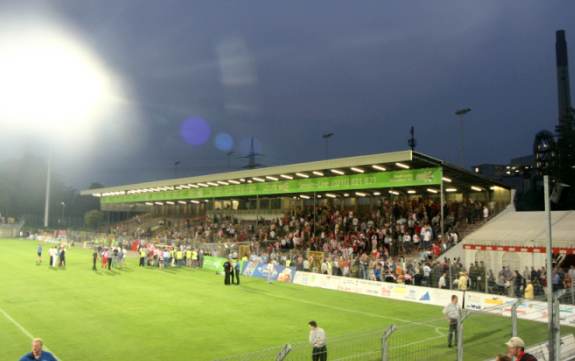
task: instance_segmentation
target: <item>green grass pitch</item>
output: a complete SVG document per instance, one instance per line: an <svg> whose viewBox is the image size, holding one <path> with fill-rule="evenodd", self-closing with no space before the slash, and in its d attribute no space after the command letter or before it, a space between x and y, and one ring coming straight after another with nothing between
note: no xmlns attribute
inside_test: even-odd
<svg viewBox="0 0 575 361"><path fill-rule="evenodd" d="M329 359L333 360L364 351L365 355L356 359L374 360L378 341L361 340L366 346L336 345L339 336L374 330L383 330L393 323L400 327L391 342L392 359L455 359L455 350L446 348L446 322L441 319L441 308L281 283L267 284L264 280L243 278L241 286L224 286L223 277L203 270L177 269L160 270L137 267L137 258L129 258L123 270L92 272L91 267L91 251L78 248L70 249L67 254L68 267L64 270L50 270L47 264L47 246L42 266L35 265L36 242L17 240L0 240L0 360L16 360L30 349L30 335L43 338L47 347L63 361L84 360L142 361L175 360L204 361L249 352L290 342L305 342L308 334L307 321L316 319L328 334ZM511 334L510 319L476 314L465 323L465 360L484 360L504 350L503 344ZM546 337L546 324L520 321L520 335L529 343L544 341ZM298 351L307 359L308 349L302 346ZM573 332L572 328L562 332Z"/></svg>

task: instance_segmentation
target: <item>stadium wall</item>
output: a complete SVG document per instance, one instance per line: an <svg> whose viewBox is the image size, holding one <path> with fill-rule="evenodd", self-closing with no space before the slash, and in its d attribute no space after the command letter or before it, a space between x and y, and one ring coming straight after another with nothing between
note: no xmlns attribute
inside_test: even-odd
<svg viewBox="0 0 575 361"><path fill-rule="evenodd" d="M313 273L297 271L295 274L293 283L306 286L360 294L411 302L426 304L443 307L449 303L452 295L457 295L461 303L463 299L463 292L456 290L448 290L407 285L403 284L383 282Z"/></svg>
<svg viewBox="0 0 575 361"><path fill-rule="evenodd" d="M449 303L452 295L457 295L461 303L465 300L464 307L469 310L485 312L505 317L511 317L511 307L517 302L516 298L473 292L464 292L456 290L448 290L366 280L298 271L295 274L293 283L300 285L353 293L431 305L443 307ZM530 301L522 300L518 308L518 318L547 323L547 303L538 301ZM575 305L561 305L560 314L561 325L575 327Z"/></svg>

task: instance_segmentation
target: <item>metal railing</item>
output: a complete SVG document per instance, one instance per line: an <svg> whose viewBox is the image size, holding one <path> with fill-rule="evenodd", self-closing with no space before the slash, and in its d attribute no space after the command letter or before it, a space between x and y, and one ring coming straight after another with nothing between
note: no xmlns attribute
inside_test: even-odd
<svg viewBox="0 0 575 361"><path fill-rule="evenodd" d="M477 354L477 342L484 342L477 335L475 328L479 322L484 324L492 318L500 323L502 318L508 320L508 326L502 329L508 331L500 346L510 337L529 335L528 343L541 346L544 342L548 351L550 346L555 352L546 352L546 358L550 354L561 354L560 346L544 341L548 340L548 328L542 323L534 333L534 323L519 319L518 313L521 312L524 319L526 310L520 308L523 300L516 300L515 302L502 304L480 310L461 310L455 330L451 330L445 318L438 318L392 324L383 329L328 338L327 353L329 361L370 361L453 360L464 361L466 348L475 348L473 357L487 357L496 352L492 349L484 350L485 355ZM255 352L221 358L215 361L306 361L312 359L312 347L306 342L289 343ZM452 336L452 347L447 347L449 332L456 331ZM558 325L554 329L559 340L559 317L553 317ZM465 326L470 321L469 329L475 331L466 337ZM560 358L553 361L566 359Z"/></svg>
<svg viewBox="0 0 575 361"><path fill-rule="evenodd" d="M388 331L384 330L374 330L333 337L328 337L327 355L330 361L382 361L384 338ZM245 354L235 355L217 359L216 361L306 361L312 360L312 348L308 342L297 342L295 343L288 343L283 345Z"/></svg>

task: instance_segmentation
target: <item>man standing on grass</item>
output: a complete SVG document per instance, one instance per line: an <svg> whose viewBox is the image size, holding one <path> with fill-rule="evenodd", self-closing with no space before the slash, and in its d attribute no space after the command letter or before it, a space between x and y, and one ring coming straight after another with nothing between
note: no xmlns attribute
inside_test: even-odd
<svg viewBox="0 0 575 361"><path fill-rule="evenodd" d="M39 338L35 338L32 342L32 351L20 358L20 361L57 361L57 359L49 352L42 350L43 345L43 341Z"/></svg>
<svg viewBox="0 0 575 361"><path fill-rule="evenodd" d="M232 259L230 258L229 257L230 268L230 272L231 284L235 284L234 266L234 263Z"/></svg>
<svg viewBox="0 0 575 361"><path fill-rule="evenodd" d="M146 252L144 247L141 247L139 251L139 267L144 267L145 265Z"/></svg>
<svg viewBox="0 0 575 361"><path fill-rule="evenodd" d="M241 263L239 259L234 263L235 285L240 285L240 277Z"/></svg>
<svg viewBox="0 0 575 361"><path fill-rule="evenodd" d="M65 269L66 263L66 259L65 257L66 251L64 246L62 246L60 247L59 256L59 267L64 267Z"/></svg>
<svg viewBox="0 0 575 361"><path fill-rule="evenodd" d="M327 361L327 357L326 336L325 332L322 328L318 327L317 322L312 320L308 323L310 330L309 337L309 341L312 347L312 361Z"/></svg>
<svg viewBox="0 0 575 361"><path fill-rule="evenodd" d="M92 254L92 262L93 264L92 269L93 271L97 271L96 265L98 256L98 251L95 247Z"/></svg>
<svg viewBox="0 0 575 361"><path fill-rule="evenodd" d="M50 267L54 267L55 260L54 259L56 254L55 253L55 249L53 246L49 248L49 265Z"/></svg>
<svg viewBox="0 0 575 361"><path fill-rule="evenodd" d="M37 251L37 261L36 263L37 265L41 265L42 261L42 253L43 249L41 244L38 244Z"/></svg>
<svg viewBox="0 0 575 361"><path fill-rule="evenodd" d="M228 259L223 265L225 275L225 279L224 281L225 285L230 285L230 281L231 273L233 272L232 268L231 261Z"/></svg>
<svg viewBox="0 0 575 361"><path fill-rule="evenodd" d="M458 298L456 295L452 295L450 303L444 308L443 313L449 322L448 343L448 347L451 348L453 344L453 335L455 335L455 345L458 341L458 332L457 328L458 320L460 316L460 309L458 303Z"/></svg>

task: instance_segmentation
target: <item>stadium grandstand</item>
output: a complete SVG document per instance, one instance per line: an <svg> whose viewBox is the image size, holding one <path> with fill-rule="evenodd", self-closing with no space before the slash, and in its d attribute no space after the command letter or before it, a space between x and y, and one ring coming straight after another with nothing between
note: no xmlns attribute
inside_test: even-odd
<svg viewBox="0 0 575 361"><path fill-rule="evenodd" d="M460 275L465 274L470 289L511 296L524 296L515 283L533 280L534 298L544 299L544 266L545 222L543 212L514 212L510 191L506 186L419 152L401 151L395 152L296 164L87 190L82 194L98 197L103 210L121 212L131 215L127 221L114 224L111 231L116 236L165 244L193 244L212 255L224 257L238 253L243 246L242 255L275 258L282 266L291 265L298 270L435 287L461 288ZM558 261L563 262L572 251L573 244L569 230L573 220L571 212L554 212L557 244ZM572 288L568 276L563 288ZM521 252L528 252L531 257L521 257ZM440 280L445 272L448 279ZM397 270L395 262L403 265ZM572 303L570 294L566 301Z"/></svg>
<svg viewBox="0 0 575 361"><path fill-rule="evenodd" d="M114 225L112 230L116 235L130 239L146 239L158 243L199 243L213 255L226 257L242 245L250 247L244 254L273 255L285 266L286 261L299 269L378 280L386 278L407 278L407 283L436 285L444 269L451 271L448 283L452 287L464 266L457 261L451 267L438 261L428 265L434 268L433 275L419 277L425 261L435 259L510 204L510 190L503 185L421 153L410 151L395 152L273 167L88 190L82 194L99 197L103 210L138 214L127 221ZM402 274L391 273L391 267L377 267L379 259L400 256L410 260ZM472 281L473 288L479 289L484 287ZM371 262L366 259L368 254L372 256ZM229 243L222 249L222 241ZM317 257L308 261L310 254Z"/></svg>

